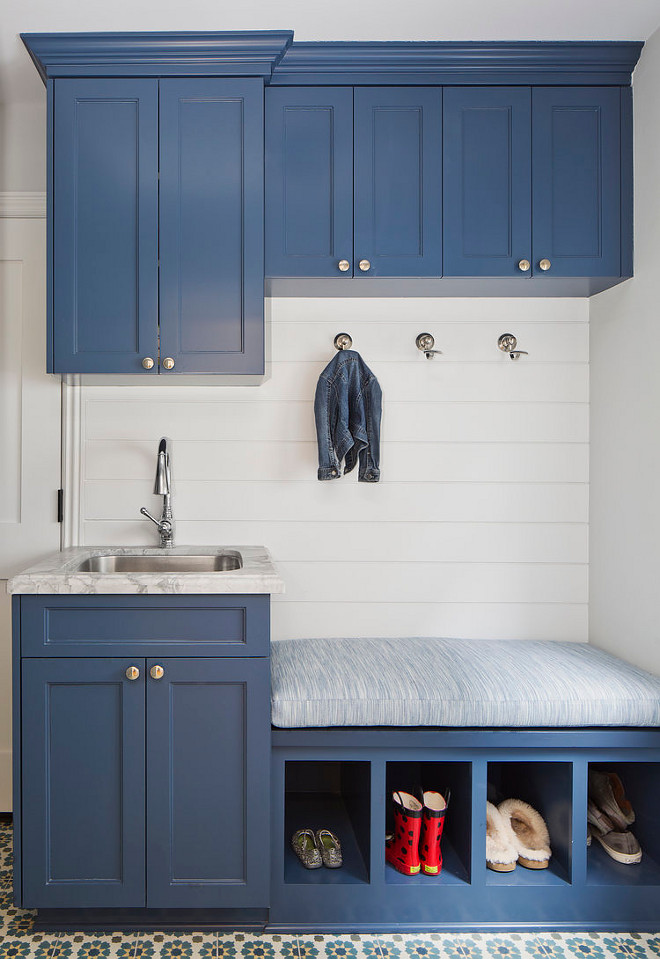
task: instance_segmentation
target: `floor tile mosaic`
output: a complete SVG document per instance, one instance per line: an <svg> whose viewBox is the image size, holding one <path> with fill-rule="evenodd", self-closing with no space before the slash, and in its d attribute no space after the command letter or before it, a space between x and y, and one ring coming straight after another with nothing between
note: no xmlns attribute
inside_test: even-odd
<svg viewBox="0 0 660 959"><path fill-rule="evenodd" d="M238 933L197 933L177 934L165 931L144 933L43 933L33 931L34 912L14 907L11 893L12 837L10 824L0 820L0 959L660 959L660 933L542 933L536 934L456 933L365 935L293 935Z"/></svg>

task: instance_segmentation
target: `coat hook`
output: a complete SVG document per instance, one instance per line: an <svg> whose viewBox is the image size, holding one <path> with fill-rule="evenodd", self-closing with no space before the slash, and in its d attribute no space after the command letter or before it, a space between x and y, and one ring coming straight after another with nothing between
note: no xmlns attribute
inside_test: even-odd
<svg viewBox="0 0 660 959"><path fill-rule="evenodd" d="M339 351L350 349L352 346L353 341L350 335L346 333L340 333L335 336L334 340L334 344L335 348Z"/></svg>
<svg viewBox="0 0 660 959"><path fill-rule="evenodd" d="M429 333L421 333L416 338L416 345L419 350L422 351L427 359L433 359L435 355L441 355L442 351L433 349L435 341L433 336Z"/></svg>
<svg viewBox="0 0 660 959"><path fill-rule="evenodd" d="M498 346L500 350L509 354L511 360L517 361L521 355L528 355L528 351L517 350L517 339L513 334L505 333L498 338Z"/></svg>

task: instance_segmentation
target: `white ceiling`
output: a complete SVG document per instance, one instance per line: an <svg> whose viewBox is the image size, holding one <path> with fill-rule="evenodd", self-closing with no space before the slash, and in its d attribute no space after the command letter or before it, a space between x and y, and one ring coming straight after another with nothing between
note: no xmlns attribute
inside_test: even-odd
<svg viewBox="0 0 660 959"><path fill-rule="evenodd" d="M0 0L0 102L13 103L42 100L42 87L18 37L19 32L177 30L294 29L296 40L558 40L584 40L647 39L660 25L660 0L465 0L275 0L120 0Z"/></svg>

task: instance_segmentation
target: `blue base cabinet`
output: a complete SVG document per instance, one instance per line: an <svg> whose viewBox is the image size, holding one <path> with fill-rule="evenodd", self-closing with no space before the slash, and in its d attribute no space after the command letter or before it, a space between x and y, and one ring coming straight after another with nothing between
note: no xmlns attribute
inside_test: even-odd
<svg viewBox="0 0 660 959"><path fill-rule="evenodd" d="M14 895L18 904L41 909L265 909L268 905L270 694L268 615L269 597L143 597L144 609L136 597L34 597L15 597L17 658L15 695L17 703L15 805L18 836ZM151 616L170 619L169 635L158 641L158 626L148 632ZM205 654L191 658L189 648L202 637ZM112 658L99 657L99 642L116 647ZM130 633L142 614L142 636L132 640ZM52 643L56 655L34 655ZM236 655L240 642L256 654Z"/></svg>

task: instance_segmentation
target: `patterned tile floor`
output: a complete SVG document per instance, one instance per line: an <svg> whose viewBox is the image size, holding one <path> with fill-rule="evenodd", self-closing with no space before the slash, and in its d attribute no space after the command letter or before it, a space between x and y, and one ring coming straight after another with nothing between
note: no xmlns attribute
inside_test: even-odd
<svg viewBox="0 0 660 959"><path fill-rule="evenodd" d="M175 934L168 932L131 933L60 933L50 934L33 931L33 913L13 907L11 889L12 843L10 825L0 821L0 959L648 959L660 959L660 934L589 933L577 934L545 933L536 935L518 934L391 934L380 936L358 935L315 935L295 936L242 933L201 933Z"/></svg>

